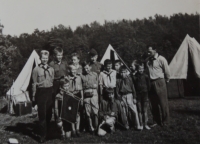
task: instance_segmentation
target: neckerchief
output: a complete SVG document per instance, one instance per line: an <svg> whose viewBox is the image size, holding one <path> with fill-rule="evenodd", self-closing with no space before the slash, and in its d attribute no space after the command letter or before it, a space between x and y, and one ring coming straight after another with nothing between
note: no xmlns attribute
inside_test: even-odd
<svg viewBox="0 0 200 144"><path fill-rule="evenodd" d="M41 64L39 64L40 67L44 69L44 76L46 80L46 70L49 74L50 76L49 68L50 68L47 64L47 68L45 68L45 65Z"/></svg>
<svg viewBox="0 0 200 144"><path fill-rule="evenodd" d="M111 75L113 71L112 70L109 74L107 71L104 71L104 74L106 74L110 81L111 83Z"/></svg>

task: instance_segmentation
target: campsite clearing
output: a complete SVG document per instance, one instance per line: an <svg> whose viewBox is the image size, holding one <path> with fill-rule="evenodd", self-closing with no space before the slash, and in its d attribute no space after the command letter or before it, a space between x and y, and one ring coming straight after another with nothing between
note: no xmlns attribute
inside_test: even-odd
<svg viewBox="0 0 200 144"><path fill-rule="evenodd" d="M194 97L196 98L173 99L169 101L170 114L171 118L170 123L167 127L163 127L158 126L149 131L145 130L139 132L132 130L124 131L120 131L118 129L114 135L108 134L104 137L93 136L88 133L82 133L82 138L75 138L71 141L67 141L65 142L78 143L182 143L200 143L200 97ZM19 117L12 116L5 114L0 113L0 143L7 143L9 138L14 138L18 139L20 143L37 143L36 136L32 134L32 130L36 126L37 118L32 118L28 115ZM60 135L56 134L55 125L52 121L52 125L49 131L50 138L46 143L65 143L58 139ZM150 116L150 123L152 120L151 113Z"/></svg>

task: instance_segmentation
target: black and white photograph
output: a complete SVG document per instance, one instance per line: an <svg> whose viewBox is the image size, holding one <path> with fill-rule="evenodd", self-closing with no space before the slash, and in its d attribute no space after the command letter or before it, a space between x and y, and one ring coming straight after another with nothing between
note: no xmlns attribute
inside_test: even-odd
<svg viewBox="0 0 200 144"><path fill-rule="evenodd" d="M195 144L200 143L200 0L28 0L0 0L0 144L31 144L44 143L48 144L81 143L113 143L146 144Z"/></svg>

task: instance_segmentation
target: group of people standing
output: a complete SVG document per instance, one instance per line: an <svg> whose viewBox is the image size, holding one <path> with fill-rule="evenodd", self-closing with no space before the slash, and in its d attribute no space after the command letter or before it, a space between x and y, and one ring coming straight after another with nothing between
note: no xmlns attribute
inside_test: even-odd
<svg viewBox="0 0 200 144"><path fill-rule="evenodd" d="M115 127L118 126L127 130L131 127L139 131L145 129L150 130L150 128L147 124L148 120L147 110L149 105L149 99L154 122L156 124L163 126L167 124L169 119L169 112L167 95L166 82L169 82L170 76L170 71L166 59L158 54L153 47L149 46L148 49L149 58L142 62L134 60L131 66L131 72L126 66L122 64L120 60L116 60L113 65L112 61L108 59L104 61L104 65L97 62L98 54L94 48L89 52L90 61L85 61L80 64L80 56L76 53L72 54L70 63L63 60L63 49L58 47L54 49L53 53L54 60L48 64L49 56L49 52L43 49L40 53L41 64L34 68L32 73L33 85L33 101L35 101L38 107L38 112L40 132L40 141L41 143L45 142L47 133L52 116L52 111L53 109L54 118L61 132L61 140L70 139L70 137L81 137L80 128L82 124L83 130L87 129L94 135L104 136L108 132L112 133L115 132ZM75 122L71 122L64 120L66 109L70 111L76 110ZM70 99L70 106L68 106L69 102ZM75 102L78 100L78 104Z"/></svg>

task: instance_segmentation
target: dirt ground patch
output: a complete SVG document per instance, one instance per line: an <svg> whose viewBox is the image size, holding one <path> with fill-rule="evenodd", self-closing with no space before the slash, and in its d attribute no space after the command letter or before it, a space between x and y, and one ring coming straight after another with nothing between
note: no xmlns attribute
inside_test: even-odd
<svg viewBox="0 0 200 144"><path fill-rule="evenodd" d="M126 131L120 130L116 130L116 134L108 134L104 137L93 136L88 133L82 133L81 138L75 138L71 141L60 141L58 131L54 123L53 122L48 134L49 136L47 143L51 143L55 144L60 143L177 143L191 143L200 143L200 98L189 98L185 99L177 99L169 100L170 116L170 123L167 127L163 127L157 126L149 131L145 130L139 132L132 129ZM0 113L0 143L7 143L9 138L14 138L18 139L20 143L28 144L29 143L37 143L36 136L32 133L34 129L37 125L37 118L31 118L31 115L29 115L18 117ZM152 120L151 114L149 120L149 122L153 121Z"/></svg>

